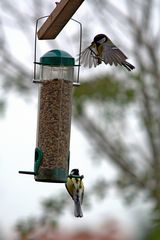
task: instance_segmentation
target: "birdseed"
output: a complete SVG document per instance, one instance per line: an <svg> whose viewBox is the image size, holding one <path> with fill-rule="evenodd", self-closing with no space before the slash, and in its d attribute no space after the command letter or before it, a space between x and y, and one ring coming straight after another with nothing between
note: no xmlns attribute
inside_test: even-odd
<svg viewBox="0 0 160 240"><path fill-rule="evenodd" d="M46 80L40 85L39 106L38 120L37 133L37 146L42 150L43 154L42 164L40 168L50 169L57 168L64 168L64 169L68 168L68 159L70 140L71 115L72 103L72 91L73 83L70 81L62 79L55 79L51 80Z"/></svg>

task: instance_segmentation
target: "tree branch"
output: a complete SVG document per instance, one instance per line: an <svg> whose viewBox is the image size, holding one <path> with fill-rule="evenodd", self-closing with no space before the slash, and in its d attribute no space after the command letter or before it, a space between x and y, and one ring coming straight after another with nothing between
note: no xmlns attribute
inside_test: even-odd
<svg viewBox="0 0 160 240"><path fill-rule="evenodd" d="M82 125L86 132L89 136L90 141L94 144L94 149L97 149L100 154L106 157L108 154L109 159L115 163L123 173L127 173L128 177L133 179L140 187L144 187L146 185L139 177L135 172L135 170L132 164L131 165L129 159L125 159L125 157L123 153L124 151L124 149L120 151L117 148L116 144L107 138L107 134L104 135L104 131L100 130L100 128L97 128L95 124L94 125L93 120L91 120L85 115L84 117L84 115L79 119L78 119L81 125Z"/></svg>

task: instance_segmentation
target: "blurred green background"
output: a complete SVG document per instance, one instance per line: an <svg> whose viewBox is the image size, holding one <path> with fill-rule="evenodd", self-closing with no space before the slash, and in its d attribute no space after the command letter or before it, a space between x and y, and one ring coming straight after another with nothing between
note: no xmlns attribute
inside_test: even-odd
<svg viewBox="0 0 160 240"><path fill-rule="evenodd" d="M90 213L94 223L88 219L88 226L103 224L99 229L105 229L103 236L88 229L83 229L80 222L76 223L76 227L81 226L81 231L74 233L73 239L88 239L93 238L93 233L99 239L133 239L156 240L160 239L160 109L159 105L160 101L160 24L159 20L160 4L159 0L148 0L144 1L130 0L113 1L105 0L85 0L74 16L78 20L83 24L83 48L89 45L97 33L106 33L112 40L127 56L136 69L131 73L120 67L102 65L94 69L81 68L80 81L82 85L74 90L73 107L73 120L72 118L74 144L71 143L71 149L81 162L76 165L76 159L74 164L82 169L87 185L84 204L84 215ZM11 206L17 210L22 219L16 219L12 229L8 228L3 229L3 219L7 224L7 217L12 214L9 210L1 213L0 239L32 239L52 239L55 233L56 239L63 239L62 234L65 228L65 222L61 224L64 214L72 211L71 201L63 187L40 185L38 189L42 196L45 188L44 198L39 200L41 211L37 208L31 216L22 216L26 204L32 204L24 198L20 188L28 192L28 200L30 195L34 195L34 191L27 187L27 183L32 184L33 180L26 178L24 187L18 185L22 180L22 176L12 179L12 171L18 175L18 170L15 164L18 152L22 162L29 161L27 167L32 164L32 152L34 152L35 133L30 132L36 128L37 94L37 88L32 83L35 20L40 17L49 14L55 6L55 2L48 0L37 0L19 1L1 0L0 29L0 109L1 117L0 121L1 133L0 147L2 151L0 155L2 172L0 177L1 205L2 209L9 209L5 204L5 197L9 199L12 205L12 201L18 199L24 204ZM79 32L76 24L70 21L54 41L38 41L38 57L50 49L58 48L67 51L76 58L78 51ZM123 224L121 217L123 211L119 212L115 209L114 219L106 214L105 209L110 208L115 208L115 203L107 205L109 194L128 209L134 209L134 214L129 214L128 221L132 230L128 232L128 223ZM3 149L15 149L16 138L21 138L21 144L25 145L25 152L19 144L20 151L12 151L10 158L7 150L3 155ZM102 219L94 212L94 208L102 208L103 215ZM87 145L87 155L80 154L79 150L83 151L85 143ZM6 189L14 189L15 195L6 194ZM30 134L26 136L21 129L27 128ZM30 152L30 159L25 159L26 152ZM76 220L69 220L72 226ZM34 189L38 186L33 182ZM11 129L16 129L13 135ZM136 226L132 228L133 221ZM80 140L77 134L81 134ZM80 141L84 142L81 147ZM6 236L6 232L11 233Z"/></svg>

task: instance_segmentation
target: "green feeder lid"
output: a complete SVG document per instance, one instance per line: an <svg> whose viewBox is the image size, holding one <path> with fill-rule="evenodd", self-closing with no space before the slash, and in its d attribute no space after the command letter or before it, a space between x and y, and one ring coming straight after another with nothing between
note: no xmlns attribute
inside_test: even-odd
<svg viewBox="0 0 160 240"><path fill-rule="evenodd" d="M44 54L40 59L40 64L43 65L61 66L74 66L75 62L75 59L68 53L64 51L55 49L56 50L52 50Z"/></svg>

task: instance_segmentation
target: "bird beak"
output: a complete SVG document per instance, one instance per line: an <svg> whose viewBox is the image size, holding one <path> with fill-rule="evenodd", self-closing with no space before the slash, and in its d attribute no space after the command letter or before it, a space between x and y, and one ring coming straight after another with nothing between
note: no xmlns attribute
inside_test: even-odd
<svg viewBox="0 0 160 240"><path fill-rule="evenodd" d="M93 41L90 46L90 47L94 47L95 46L95 42Z"/></svg>

